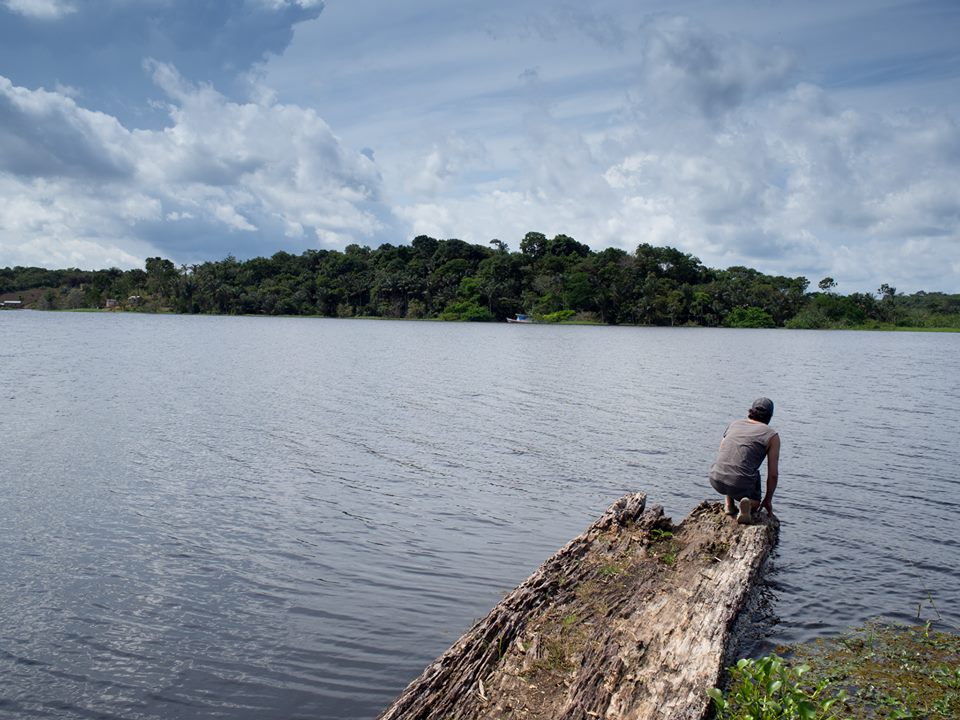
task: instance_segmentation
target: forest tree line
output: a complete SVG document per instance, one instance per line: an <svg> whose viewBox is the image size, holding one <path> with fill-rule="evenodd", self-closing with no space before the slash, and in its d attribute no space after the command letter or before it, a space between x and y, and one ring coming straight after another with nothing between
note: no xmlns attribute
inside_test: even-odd
<svg viewBox="0 0 960 720"><path fill-rule="evenodd" d="M131 310L218 314L313 315L333 317L437 318L447 320L496 321L524 312L541 321L581 320L613 324L760 327L860 327L874 324L916 327L960 327L960 295L936 292L901 295L885 283L874 293L838 294L833 278L823 278L811 292L807 278L768 275L740 265L721 270L705 267L697 257L673 248L640 244L632 254L615 247L596 252L566 234L548 238L539 232L528 232L515 252L498 239L486 246L420 235L408 245L384 244L374 249L353 244L343 250L308 250L297 256L283 251L241 262L234 257L178 267L161 257L147 258L144 269L60 270L26 267L0 268L0 299L22 299L24 306L39 309L113 308Z"/></svg>

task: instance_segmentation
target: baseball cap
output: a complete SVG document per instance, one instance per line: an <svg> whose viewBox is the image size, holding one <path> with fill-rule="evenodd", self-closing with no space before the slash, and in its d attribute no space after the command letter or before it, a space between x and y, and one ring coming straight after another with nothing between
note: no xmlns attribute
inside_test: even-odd
<svg viewBox="0 0 960 720"><path fill-rule="evenodd" d="M750 409L759 415L766 416L768 419L772 417L774 410L774 404L772 400L766 397L760 397L753 402Z"/></svg>

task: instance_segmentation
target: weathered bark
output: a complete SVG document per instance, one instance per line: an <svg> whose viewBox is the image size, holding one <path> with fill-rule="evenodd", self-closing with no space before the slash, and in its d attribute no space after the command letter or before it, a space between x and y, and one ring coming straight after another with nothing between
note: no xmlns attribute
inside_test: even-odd
<svg viewBox="0 0 960 720"><path fill-rule="evenodd" d="M707 688L718 685L732 638L730 630L778 536L775 520L745 527L724 514L719 504L701 503L681 525L674 527L658 505L645 510L645 494L620 498L584 533L567 544L436 660L380 716L380 720L487 720L517 718L552 720L701 719L708 711Z"/></svg>

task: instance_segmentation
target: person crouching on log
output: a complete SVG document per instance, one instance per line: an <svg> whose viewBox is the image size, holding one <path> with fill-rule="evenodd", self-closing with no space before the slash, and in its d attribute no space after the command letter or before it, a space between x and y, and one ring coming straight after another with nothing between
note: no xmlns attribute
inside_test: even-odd
<svg viewBox="0 0 960 720"><path fill-rule="evenodd" d="M773 415L774 405L770 398L762 397L754 401L748 412L748 419L738 419L730 423L724 432L717 456L709 471L710 484L716 491L725 496L725 511L742 524L752 524L754 512L763 507L773 519L772 498L777 485L780 444L779 434L768 425ZM760 467L766 457L767 463L766 492L761 500Z"/></svg>

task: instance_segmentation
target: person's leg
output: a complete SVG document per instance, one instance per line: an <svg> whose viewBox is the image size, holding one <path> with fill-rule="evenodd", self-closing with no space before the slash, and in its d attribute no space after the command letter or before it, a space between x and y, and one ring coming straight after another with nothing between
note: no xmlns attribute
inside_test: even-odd
<svg viewBox="0 0 960 720"><path fill-rule="evenodd" d="M752 524L753 520L752 513L760 508L761 503L760 494L760 483L758 479L752 492L739 500L739 511L738 522L742 524Z"/></svg>
<svg viewBox="0 0 960 720"><path fill-rule="evenodd" d="M725 512L730 515L736 516L737 512L735 502L736 504L736 499L733 494L733 489L723 483L712 478L709 481L713 489L720 494L725 496Z"/></svg>

